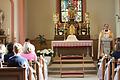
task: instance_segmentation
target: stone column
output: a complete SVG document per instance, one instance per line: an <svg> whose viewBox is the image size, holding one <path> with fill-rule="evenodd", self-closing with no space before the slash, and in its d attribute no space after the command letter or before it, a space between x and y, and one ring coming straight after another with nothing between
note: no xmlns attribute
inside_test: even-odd
<svg viewBox="0 0 120 80"><path fill-rule="evenodd" d="M116 20L116 37L120 37L120 30L119 32L120 28L120 0L115 0L115 8Z"/></svg>

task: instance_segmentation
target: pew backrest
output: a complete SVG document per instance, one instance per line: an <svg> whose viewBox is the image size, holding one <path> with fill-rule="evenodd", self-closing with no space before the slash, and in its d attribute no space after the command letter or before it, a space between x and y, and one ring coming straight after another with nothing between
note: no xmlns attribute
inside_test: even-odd
<svg viewBox="0 0 120 80"><path fill-rule="evenodd" d="M23 68L11 67L2 67L4 68L0 68L0 80L26 80L26 70L25 69L27 68Z"/></svg>
<svg viewBox="0 0 120 80"><path fill-rule="evenodd" d="M39 67L40 69L40 65L38 64L40 64L37 60L37 62L32 61L31 63L29 60L29 64L32 69L33 67L34 73L33 71L34 75L34 76L36 80L40 80L40 75L39 77L40 73L39 71L40 71ZM29 73L32 74L32 72ZM30 75L29 78L30 80Z"/></svg>
<svg viewBox="0 0 120 80"><path fill-rule="evenodd" d="M120 68L118 68L117 67L119 67L120 63L120 61L114 59L112 63L112 80L114 80L114 78L117 72L115 69L116 68L118 69L118 75L117 78L118 76L118 80L120 80ZM117 65L115 68L115 64L117 64ZM115 72L116 72L116 73L115 74Z"/></svg>

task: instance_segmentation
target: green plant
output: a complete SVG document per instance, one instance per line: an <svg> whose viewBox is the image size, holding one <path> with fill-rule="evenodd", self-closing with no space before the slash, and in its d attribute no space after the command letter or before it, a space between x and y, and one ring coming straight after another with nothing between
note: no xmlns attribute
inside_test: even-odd
<svg viewBox="0 0 120 80"><path fill-rule="evenodd" d="M37 39L41 45L44 44L46 44L46 40L44 36L45 35L38 35Z"/></svg>

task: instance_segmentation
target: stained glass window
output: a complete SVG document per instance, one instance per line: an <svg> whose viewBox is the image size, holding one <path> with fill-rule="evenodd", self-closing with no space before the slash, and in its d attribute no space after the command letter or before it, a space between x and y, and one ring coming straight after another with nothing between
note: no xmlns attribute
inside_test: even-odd
<svg viewBox="0 0 120 80"><path fill-rule="evenodd" d="M82 0L61 0L60 10L61 14L61 22L67 22L72 18L75 20L73 21L81 22L82 20L82 13L83 15L82 10Z"/></svg>

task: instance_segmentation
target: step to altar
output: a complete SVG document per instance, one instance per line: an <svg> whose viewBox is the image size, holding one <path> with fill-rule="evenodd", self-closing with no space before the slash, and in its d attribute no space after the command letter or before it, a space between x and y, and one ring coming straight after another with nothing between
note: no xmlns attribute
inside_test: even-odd
<svg viewBox="0 0 120 80"><path fill-rule="evenodd" d="M92 60L93 59L89 57L88 59L88 57L84 57L84 59L83 60L79 59L72 59L66 60L62 60L62 70L68 72L71 70L74 72L76 71L77 73L78 70L82 70L83 69L83 65L82 62L84 62L84 75L96 75L97 73L97 68L96 63ZM52 63L51 64L50 66L49 64L48 71L50 76L52 76L59 75L60 77L60 58L56 58L58 59L53 59ZM78 74L74 75L77 77ZM65 77L64 75L63 77Z"/></svg>

